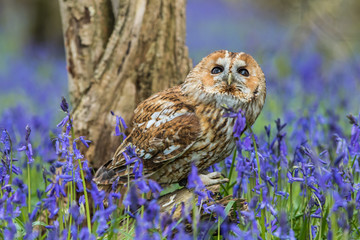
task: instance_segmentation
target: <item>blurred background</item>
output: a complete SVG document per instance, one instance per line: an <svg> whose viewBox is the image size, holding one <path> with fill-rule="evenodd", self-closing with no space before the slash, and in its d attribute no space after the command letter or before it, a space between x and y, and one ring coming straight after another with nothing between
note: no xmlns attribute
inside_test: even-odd
<svg viewBox="0 0 360 240"><path fill-rule="evenodd" d="M360 30L358 24L360 20L360 1L356 0L237 0L188 0L187 9L187 42L190 56L195 64L212 51L222 49L246 52L254 56L264 70L267 80L268 92L264 110L254 127L257 132L263 131L264 127L279 118L290 125L299 120L299 116L325 116L326 118L319 117L314 121L333 121L340 125L347 125L346 114L351 113L358 115L360 108L360 56ZM54 128L63 115L60 111L59 104L62 96L68 96L67 75L58 2L46 0L0 0L0 127L5 127L16 136L23 135L25 124L30 123L42 133Z"/></svg>

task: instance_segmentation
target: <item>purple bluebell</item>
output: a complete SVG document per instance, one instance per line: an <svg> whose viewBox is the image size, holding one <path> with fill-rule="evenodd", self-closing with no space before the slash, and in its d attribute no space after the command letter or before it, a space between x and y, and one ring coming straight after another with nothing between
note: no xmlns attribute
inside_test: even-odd
<svg viewBox="0 0 360 240"><path fill-rule="evenodd" d="M3 143L4 147L3 146L2 152L6 155L8 155L11 151L11 142L10 137L6 129L3 129L2 132L0 140L1 143Z"/></svg>
<svg viewBox="0 0 360 240"><path fill-rule="evenodd" d="M148 181L148 185L151 191L154 198L158 198L159 197L162 190L163 190L157 182L150 179Z"/></svg>
<svg viewBox="0 0 360 240"><path fill-rule="evenodd" d="M145 179L141 178L142 179L136 179L134 182L142 194L143 193L147 193L151 190L150 189Z"/></svg>
<svg viewBox="0 0 360 240"><path fill-rule="evenodd" d="M246 120L244 111L240 110L240 111L236 113L233 109L227 108L229 109L225 109L226 111L226 113L222 116L224 117L235 118L235 121L233 129L234 134L234 138L235 137L239 138L243 132L246 128Z"/></svg>
<svg viewBox="0 0 360 240"><path fill-rule="evenodd" d="M63 112L64 111L66 113L68 113L69 109L69 107L67 102L65 98L65 97L62 96L62 98L60 106Z"/></svg>
<svg viewBox="0 0 360 240"><path fill-rule="evenodd" d="M321 208L318 208L315 212L311 214L311 217L314 218L319 218L319 220L322 216L322 212Z"/></svg>
<svg viewBox="0 0 360 240"><path fill-rule="evenodd" d="M39 207L41 204L41 202L38 202L37 205L33 210L31 214L29 214L29 220L31 221L35 221L36 216L37 218L37 214L38 212L40 207Z"/></svg>
<svg viewBox="0 0 360 240"><path fill-rule="evenodd" d="M206 198L207 196L206 188L204 184L202 182L200 177L199 177L197 169L195 165L193 163L192 166L190 174L188 176L187 188L194 188L194 192L198 197L198 201L197 205L200 205L202 200Z"/></svg>
<svg viewBox="0 0 360 240"><path fill-rule="evenodd" d="M80 232L78 236L80 240L94 240L96 239L95 236L90 233L87 227L83 227L80 231Z"/></svg>
<svg viewBox="0 0 360 240"><path fill-rule="evenodd" d="M25 222L25 229L26 233L24 237L24 240L33 240L37 238L39 234L39 232L37 231L33 231L32 223L31 222L27 222L26 224Z"/></svg>
<svg viewBox="0 0 360 240"><path fill-rule="evenodd" d="M74 204L73 202L69 209L69 212L72 216L76 225L79 225L84 221L85 217L85 216L80 214L80 210L79 207L75 201Z"/></svg>
<svg viewBox="0 0 360 240"><path fill-rule="evenodd" d="M112 111L111 110L111 114L116 117L115 134L115 136L122 136L124 140L126 137L126 136L124 132L127 128L127 126L123 118L117 115Z"/></svg>
<svg viewBox="0 0 360 240"><path fill-rule="evenodd" d="M193 238L192 236L187 233L186 234L185 227L182 223L181 223L176 226L176 228L177 232L175 234L173 238L173 240L192 240Z"/></svg>
<svg viewBox="0 0 360 240"><path fill-rule="evenodd" d="M89 144L91 141L90 140L86 140L84 136L81 136L75 140L80 140L84 145L85 146L88 148L89 148Z"/></svg>
<svg viewBox="0 0 360 240"><path fill-rule="evenodd" d="M294 231L289 227L287 216L285 212L281 212L279 213L278 222L278 227L273 234L274 236L279 238L280 239L289 239L293 240L297 239L295 237Z"/></svg>
<svg viewBox="0 0 360 240"><path fill-rule="evenodd" d="M292 173L289 171L287 173L288 181L289 183L298 182L304 182L304 179L299 177L293 177Z"/></svg>
<svg viewBox="0 0 360 240"><path fill-rule="evenodd" d="M57 127L64 127L69 121L70 117L71 116L67 115L57 124Z"/></svg>
<svg viewBox="0 0 360 240"><path fill-rule="evenodd" d="M227 215L225 211L225 208L222 206L218 204L214 204L210 206L207 209L216 214L217 217L222 217L220 218L225 219Z"/></svg>
<svg viewBox="0 0 360 240"><path fill-rule="evenodd" d="M131 186L123 202L124 206L126 207L130 207L130 210L133 212L135 212L140 206L145 204L146 201L138 195L137 190L138 189L134 186Z"/></svg>
<svg viewBox="0 0 360 240"><path fill-rule="evenodd" d="M99 223L96 231L99 236L101 236L105 233L108 228L109 227L107 223L110 216L117 208L118 207L111 202L109 206L106 208L100 209L96 211L92 219L93 224L95 222Z"/></svg>
<svg viewBox="0 0 360 240"><path fill-rule="evenodd" d="M79 149L78 150L77 145L75 139L73 142L73 146L74 156L76 160L79 159L83 159L84 157L81 153Z"/></svg>
<svg viewBox="0 0 360 240"><path fill-rule="evenodd" d="M5 240L10 240L15 239L15 238L17 231L16 227L11 218L7 218L6 221L7 219L7 227L4 229L2 230L4 231L3 234Z"/></svg>
<svg viewBox="0 0 360 240"><path fill-rule="evenodd" d="M91 189L90 191L92 199L93 199L95 208L100 207L98 208L103 209L104 207L103 202L105 198L106 194L105 191L101 190L99 191L96 184L93 182L91 182Z"/></svg>
<svg viewBox="0 0 360 240"><path fill-rule="evenodd" d="M58 220L56 220L51 224L53 225L48 225L44 227L49 230L48 235L47 233L47 238L46 238L47 240L60 239L59 236L60 232L59 228L59 224Z"/></svg>
<svg viewBox="0 0 360 240"><path fill-rule="evenodd" d="M187 188L194 188L198 187L199 188L203 188L204 186L204 185L201 180L198 174L197 167L193 164L192 163L191 171L189 175L188 176Z"/></svg>
<svg viewBox="0 0 360 240"><path fill-rule="evenodd" d="M55 196L53 196L43 199L44 207L46 209L50 212L49 218L51 219L54 218L57 214L59 210L57 203L57 200Z"/></svg>
<svg viewBox="0 0 360 240"><path fill-rule="evenodd" d="M26 131L25 140L26 142L22 147L18 148L18 151L25 151L26 155L28 159L28 164L30 164L34 162L32 145L29 140L29 138L31 131L30 127L27 124L26 127Z"/></svg>
<svg viewBox="0 0 360 240"><path fill-rule="evenodd" d="M66 183L65 180L72 181L72 176L68 175L57 175L54 182L51 182L47 187L45 191L46 192L48 192L48 195L51 196L55 196L59 198L60 196L60 194L65 197L66 197L65 187ZM63 179L64 181L62 181Z"/></svg>

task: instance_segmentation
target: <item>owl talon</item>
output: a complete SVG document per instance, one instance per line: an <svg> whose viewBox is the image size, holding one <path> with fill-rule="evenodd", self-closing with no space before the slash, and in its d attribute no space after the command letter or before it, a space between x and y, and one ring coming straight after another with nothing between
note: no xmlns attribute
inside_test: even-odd
<svg viewBox="0 0 360 240"><path fill-rule="evenodd" d="M222 174L219 172L211 172L213 173L205 174L200 174L199 176L205 186L209 186L226 183L229 181L227 178L222 178Z"/></svg>

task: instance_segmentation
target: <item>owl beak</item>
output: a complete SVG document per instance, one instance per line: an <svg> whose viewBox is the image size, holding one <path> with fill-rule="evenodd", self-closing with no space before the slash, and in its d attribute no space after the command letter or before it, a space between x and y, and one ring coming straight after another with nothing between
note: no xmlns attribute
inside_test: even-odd
<svg viewBox="0 0 360 240"><path fill-rule="evenodd" d="M232 75L233 74L229 73L227 82L229 86L230 84L231 86L232 80Z"/></svg>

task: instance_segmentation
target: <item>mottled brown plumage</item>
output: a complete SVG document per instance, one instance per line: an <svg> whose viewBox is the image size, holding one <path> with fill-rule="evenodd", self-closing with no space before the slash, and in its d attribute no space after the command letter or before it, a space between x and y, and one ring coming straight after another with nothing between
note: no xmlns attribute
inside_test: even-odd
<svg viewBox="0 0 360 240"><path fill-rule="evenodd" d="M158 93L139 104L135 111L133 124L134 128L130 134L118 148L113 158L99 169L95 176L95 182L100 186L110 186L117 178L121 182L126 182L128 178L133 179L132 165L126 167L123 153L128 146L135 146L137 155L143 159L144 169L143 174L163 185L175 183L187 177L193 162L201 171L229 156L235 147L235 140L233 134L234 119L223 117L225 111L223 107L225 105L237 111L241 109L245 112L248 127L254 123L261 110L265 100L266 92L265 77L260 67L250 55L243 53L234 53L222 50L213 53L203 59L188 75L183 84Z"/></svg>

